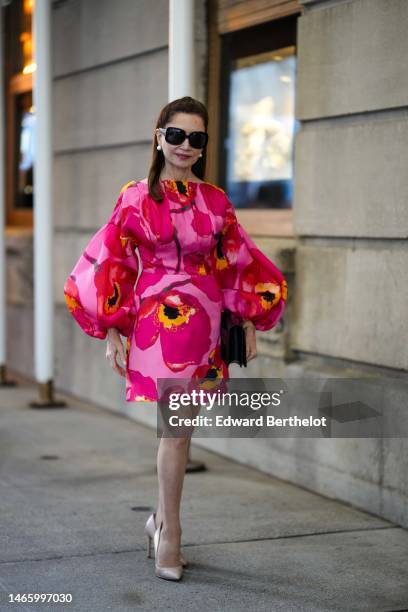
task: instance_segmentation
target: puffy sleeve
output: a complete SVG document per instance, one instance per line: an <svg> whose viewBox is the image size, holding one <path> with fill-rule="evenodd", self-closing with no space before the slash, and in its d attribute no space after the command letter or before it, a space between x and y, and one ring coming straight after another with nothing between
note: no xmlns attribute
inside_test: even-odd
<svg viewBox="0 0 408 612"><path fill-rule="evenodd" d="M286 305L287 295L287 282L282 273L272 261L264 255L238 221L232 204L225 194L226 202L224 224L219 236L215 256L215 273L224 298L224 306L236 315L242 320L251 320L257 330L265 331L274 327L282 316Z"/></svg>
<svg viewBox="0 0 408 612"><path fill-rule="evenodd" d="M137 279L139 266L133 238L122 234L124 210L123 200L126 189L133 181L122 187L110 218L91 238L64 284L64 297L68 310L85 333L95 338L104 339L109 328L115 328L124 336L130 336L135 318L134 286Z"/></svg>

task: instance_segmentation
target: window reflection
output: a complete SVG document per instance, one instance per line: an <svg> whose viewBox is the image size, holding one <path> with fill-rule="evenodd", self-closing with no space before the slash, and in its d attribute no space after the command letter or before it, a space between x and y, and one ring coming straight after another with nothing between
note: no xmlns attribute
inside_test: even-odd
<svg viewBox="0 0 408 612"><path fill-rule="evenodd" d="M34 134L35 118L34 109L32 103L32 92L29 91L15 96L16 110L16 134L17 138L16 157L14 168L15 204L15 208L33 208L33 179L34 151Z"/></svg>
<svg viewBox="0 0 408 612"><path fill-rule="evenodd" d="M283 48L234 60L230 76L230 86L228 136L226 143L226 187L237 207L270 208L288 208L292 207L293 149L294 134L298 126L294 116L296 59L294 45Z"/></svg>

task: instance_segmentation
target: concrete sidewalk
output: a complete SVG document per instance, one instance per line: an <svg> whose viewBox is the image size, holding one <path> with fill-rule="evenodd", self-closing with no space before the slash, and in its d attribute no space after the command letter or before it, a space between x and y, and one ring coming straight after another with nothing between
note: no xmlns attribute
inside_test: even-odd
<svg viewBox="0 0 408 612"><path fill-rule="evenodd" d="M0 460L1 559L0 570L1 610L67 610L78 611L133 610L256 611L273 610L296 611L397 611L408 609L408 531L384 520L271 477L201 449L192 444L192 457L206 461L207 472L186 474L182 503L183 552L190 563L179 584L154 577L154 560L146 558L145 521L157 500L156 453L158 442L155 431L119 415L67 398L67 408L48 410L31 410L27 403L36 396L33 387L23 382L16 388L0 388ZM7 604L9 593L72 593L73 601L68 604Z"/></svg>

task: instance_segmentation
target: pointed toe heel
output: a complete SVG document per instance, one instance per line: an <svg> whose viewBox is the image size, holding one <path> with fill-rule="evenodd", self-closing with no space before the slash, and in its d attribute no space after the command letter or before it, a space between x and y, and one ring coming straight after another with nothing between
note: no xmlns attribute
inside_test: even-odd
<svg viewBox="0 0 408 612"><path fill-rule="evenodd" d="M158 557L158 550L163 523L156 529L154 536L155 564L155 575L160 578L168 580L178 581L182 578L183 574L183 567L181 564L176 566L166 567L158 565L156 561Z"/></svg>
<svg viewBox="0 0 408 612"><path fill-rule="evenodd" d="M181 564L178 568L173 567L169 568L155 566L155 575L160 578L168 580L179 581L181 580L183 571Z"/></svg>
<svg viewBox="0 0 408 612"><path fill-rule="evenodd" d="M156 525L155 521L156 517L156 513L152 513L148 518L145 525L145 532L148 537L153 541L155 530L156 532ZM187 567L188 562L180 551L180 562L183 567ZM147 557L150 558L152 557L151 551L152 549L151 541L149 545L148 542Z"/></svg>
<svg viewBox="0 0 408 612"><path fill-rule="evenodd" d="M154 516L152 513L147 520L145 526L145 531L147 538L147 558L152 558L152 544L154 536L155 529Z"/></svg>

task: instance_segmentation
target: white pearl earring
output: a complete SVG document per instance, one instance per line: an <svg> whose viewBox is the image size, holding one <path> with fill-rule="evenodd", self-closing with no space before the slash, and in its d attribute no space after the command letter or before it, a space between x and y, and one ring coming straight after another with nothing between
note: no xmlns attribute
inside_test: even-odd
<svg viewBox="0 0 408 612"><path fill-rule="evenodd" d="M161 146L159 143L156 148L157 150L161 150Z"/></svg>

